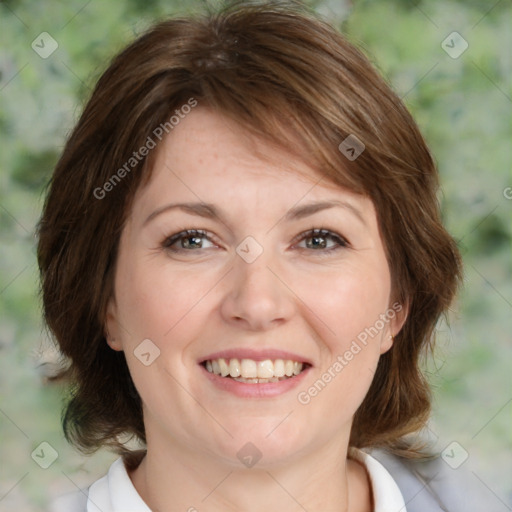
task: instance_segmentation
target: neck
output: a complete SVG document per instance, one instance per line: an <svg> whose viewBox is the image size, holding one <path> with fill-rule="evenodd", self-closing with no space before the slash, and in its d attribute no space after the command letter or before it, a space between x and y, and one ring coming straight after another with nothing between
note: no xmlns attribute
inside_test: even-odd
<svg viewBox="0 0 512 512"><path fill-rule="evenodd" d="M150 509L156 512L167 510L222 512L240 511L249 512L260 512L264 510L285 510L291 512L318 512L328 510L343 512L367 512L371 510L371 492L365 469L359 463L346 459L347 451L330 443L319 450L288 463L258 464L251 468L241 468L239 464L177 445L171 445L166 451L159 448L163 445L148 437L147 453L138 467L130 473L133 484Z"/></svg>

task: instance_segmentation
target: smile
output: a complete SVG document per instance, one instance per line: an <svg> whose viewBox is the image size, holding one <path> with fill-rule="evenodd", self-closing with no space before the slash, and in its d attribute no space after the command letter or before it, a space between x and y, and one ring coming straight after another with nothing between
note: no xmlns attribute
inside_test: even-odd
<svg viewBox="0 0 512 512"><path fill-rule="evenodd" d="M287 359L277 359L273 360L269 359L261 360L229 358L218 358L204 361L203 365L209 373L222 377L248 384L256 384L275 383L281 381L290 379L298 375L309 366L309 364Z"/></svg>

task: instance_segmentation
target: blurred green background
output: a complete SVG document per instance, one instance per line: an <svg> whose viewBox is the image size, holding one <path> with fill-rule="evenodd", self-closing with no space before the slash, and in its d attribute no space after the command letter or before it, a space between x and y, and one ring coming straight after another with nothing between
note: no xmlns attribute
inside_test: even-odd
<svg viewBox="0 0 512 512"><path fill-rule="evenodd" d="M336 25L367 54L412 111L438 160L442 183L441 201L446 225L457 240L465 261L465 285L448 321L440 324L437 356L426 364L435 394L434 415L429 429L440 451L455 441L470 455L464 463L473 471L474 485L485 485L492 510L512 510L512 336L512 258L511 89L512 7L510 0L425 1L329 1L307 2ZM41 209L44 187L65 141L94 83L113 55L159 17L200 9L204 2L118 0L109 2L80 0L0 1L0 479L0 510L29 512L46 509L50 498L89 484L104 473L115 456L105 451L90 457L81 456L65 443L60 429L60 409L66 390L59 384L45 381L54 358L40 320L34 230ZM59 458L47 469L41 469L30 455L43 440L51 444ZM31 46L41 41L41 32L48 32L59 47L44 59ZM461 55L454 54L463 47L458 39L455 45L453 31L458 32L469 45Z"/></svg>

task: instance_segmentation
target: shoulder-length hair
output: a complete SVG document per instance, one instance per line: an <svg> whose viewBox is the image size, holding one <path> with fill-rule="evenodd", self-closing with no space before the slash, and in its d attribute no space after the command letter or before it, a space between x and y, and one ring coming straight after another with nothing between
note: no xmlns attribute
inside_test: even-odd
<svg viewBox="0 0 512 512"><path fill-rule="evenodd" d="M74 385L62 418L66 438L85 453L105 445L127 451L119 437L128 434L146 442L141 401L131 379L123 353L110 349L105 340L105 310L113 291L113 279L120 234L136 190L150 178L155 151L139 151L173 130L172 116L184 112L183 105L205 105L235 120L246 131L302 157L330 182L369 197L374 203L391 274L393 298L408 307L408 317L390 350L381 356L371 387L354 418L349 445L359 447L385 446L397 449L405 435L422 428L430 412L430 390L420 368L420 354L432 345L436 322L451 303L461 276L460 257L455 244L441 223L437 198L438 174L430 151L406 107L358 49L326 22L293 3L236 3L218 12L171 19L156 24L117 55L100 78L58 161L49 187L39 228L38 254L45 321L70 364L68 374ZM360 155L342 150L348 136L359 144Z"/></svg>

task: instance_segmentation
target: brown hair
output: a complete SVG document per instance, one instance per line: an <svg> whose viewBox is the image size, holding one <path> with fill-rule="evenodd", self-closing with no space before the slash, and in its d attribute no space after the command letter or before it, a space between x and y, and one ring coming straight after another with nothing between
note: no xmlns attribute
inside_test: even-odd
<svg viewBox="0 0 512 512"><path fill-rule="evenodd" d="M100 78L54 170L39 227L38 263L40 268L45 321L70 363L69 374L74 386L62 420L66 438L87 453L105 444L126 451L118 436L130 433L145 442L141 402L130 376L123 353L108 348L104 333L106 303L113 292L113 278L120 234L136 190L150 177L154 151L125 167L137 150L146 144L158 126L168 126L172 112L192 99L230 117L251 133L301 156L322 173L326 180L370 197L375 206L390 268L394 298L409 307L408 317L390 350L381 356L371 387L354 418L350 444L357 447L383 446L398 447L403 436L422 428L430 411L430 391L418 365L423 348L431 346L436 322L450 304L460 279L460 257L454 242L442 226L436 197L438 174L428 148L409 112L364 56L332 27L295 3L236 3L218 12L172 19L159 23L123 50ZM351 134L365 145L364 151L353 161L337 147ZM111 181L125 165L121 180Z"/></svg>

